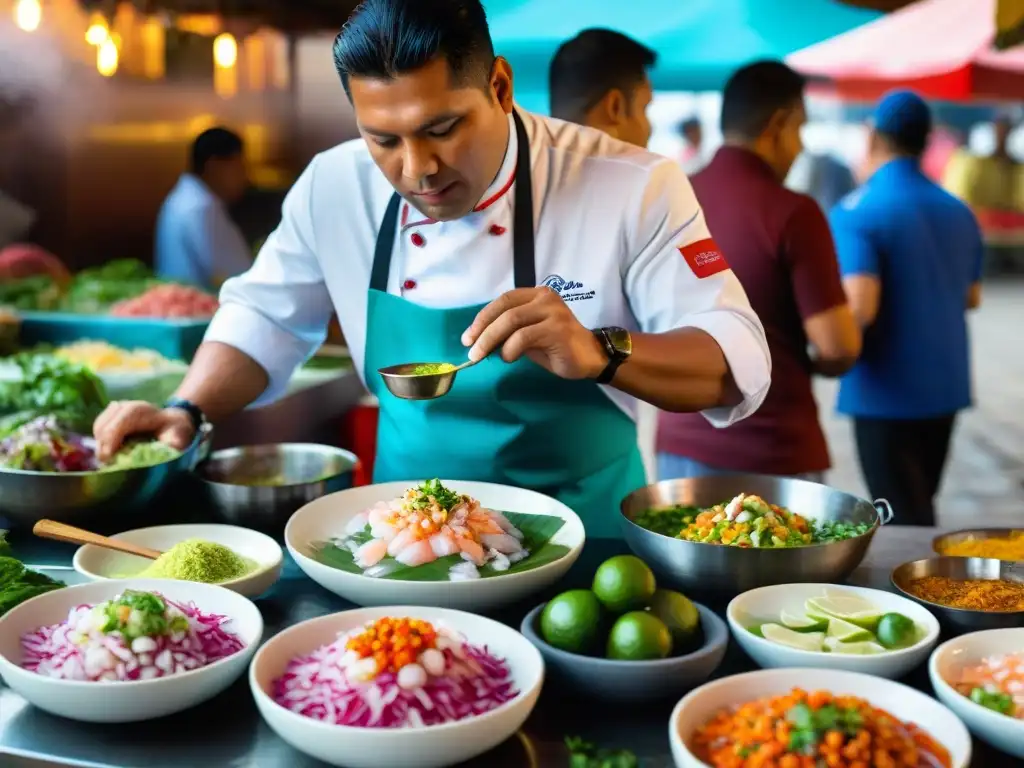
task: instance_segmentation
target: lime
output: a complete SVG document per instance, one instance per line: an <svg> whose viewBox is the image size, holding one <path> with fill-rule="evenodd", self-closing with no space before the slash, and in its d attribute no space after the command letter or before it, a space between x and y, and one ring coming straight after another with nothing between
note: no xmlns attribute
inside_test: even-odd
<svg viewBox="0 0 1024 768"><path fill-rule="evenodd" d="M631 555L623 555L611 558L600 565L595 574L592 588L595 595L608 610L616 614L620 614L645 608L649 604L656 589L655 577L650 568L640 559Z"/></svg>
<svg viewBox="0 0 1024 768"><path fill-rule="evenodd" d="M761 626L761 633L765 639L784 646L800 650L812 652L822 652L825 634L821 632L798 632L777 624L769 623Z"/></svg>
<svg viewBox="0 0 1024 768"><path fill-rule="evenodd" d="M763 638L764 636L762 628L762 625L758 624L747 626L748 631L755 636Z"/></svg>
<svg viewBox="0 0 1024 768"><path fill-rule="evenodd" d="M876 634L879 643L886 648L893 649L905 647L914 643L916 639L916 624L909 618L899 613L887 613L879 621Z"/></svg>
<svg viewBox="0 0 1024 768"><path fill-rule="evenodd" d="M805 611L813 618L839 618L874 632L882 615L878 608L868 601L856 596L842 596L835 594L830 597L821 597L809 598L805 604Z"/></svg>
<svg viewBox="0 0 1024 768"><path fill-rule="evenodd" d="M549 601L542 611L540 619L541 635L546 642L555 647L573 653L587 653L595 647L601 632L602 616L602 607L594 593L589 590L578 589L564 592Z"/></svg>
<svg viewBox="0 0 1024 768"><path fill-rule="evenodd" d="M859 626L838 618L831 618L828 624L826 636L845 643L851 643L865 641L874 640L872 633L865 629Z"/></svg>
<svg viewBox="0 0 1024 768"><path fill-rule="evenodd" d="M665 623L672 635L673 648L678 652L690 645L698 635L701 627L699 612L692 602L681 593L669 590L657 589L650 602L650 612Z"/></svg>
<svg viewBox="0 0 1024 768"><path fill-rule="evenodd" d="M612 625L607 644L607 655L609 659L624 660L650 660L667 658L672 650L672 635L665 623L650 613L643 611L633 611L623 615Z"/></svg>
<svg viewBox="0 0 1024 768"><path fill-rule="evenodd" d="M783 610L780 615L780 620L781 624L790 629L803 632L824 631L828 625L828 620L820 617L812 617L802 613L791 613L787 610Z"/></svg>
<svg viewBox="0 0 1024 768"><path fill-rule="evenodd" d="M848 655L872 655L884 653L886 649L876 642L872 640L852 642L842 642L836 638L832 637L825 640L825 647L833 653Z"/></svg>

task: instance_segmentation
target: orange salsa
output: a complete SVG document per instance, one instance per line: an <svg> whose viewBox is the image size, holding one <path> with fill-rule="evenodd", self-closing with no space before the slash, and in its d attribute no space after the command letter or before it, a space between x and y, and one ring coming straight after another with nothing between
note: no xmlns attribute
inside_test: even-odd
<svg viewBox="0 0 1024 768"><path fill-rule="evenodd" d="M914 724L905 723L862 699L850 696L836 696L826 691L808 692L796 688L788 694L756 700L718 713L694 734L690 748L698 758L715 768L906 768L951 768L951 757L947 750Z"/></svg>
<svg viewBox="0 0 1024 768"><path fill-rule="evenodd" d="M378 673L388 672L395 673L403 667L417 660L420 653L436 646L437 632L431 624L422 620L403 618L381 618L375 622L362 633L350 639L346 645L347 650L354 652L361 658L373 657L376 662Z"/></svg>

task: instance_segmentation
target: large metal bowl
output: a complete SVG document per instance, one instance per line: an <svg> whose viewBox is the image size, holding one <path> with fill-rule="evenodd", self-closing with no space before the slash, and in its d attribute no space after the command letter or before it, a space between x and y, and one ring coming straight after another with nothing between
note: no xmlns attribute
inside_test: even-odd
<svg viewBox="0 0 1024 768"><path fill-rule="evenodd" d="M877 527L892 520L892 511L885 499L873 503L827 486L803 480L749 474L739 474L668 480L634 491L621 502L623 532L629 547L658 573L684 590L735 594L763 586L795 582L830 583L842 581L862 562ZM854 539L785 549L756 549L690 542L656 533L634 523L633 519L646 509L679 505L708 507L733 498L740 493L754 494L812 520L873 524L868 532Z"/></svg>
<svg viewBox="0 0 1024 768"><path fill-rule="evenodd" d="M944 556L907 562L893 570L890 578L894 587L907 597L931 610L943 624L950 628L971 631L1024 626L1024 611L1001 612L977 611L951 607L925 600L911 593L908 588L910 581L929 576L940 576L958 580L1006 580L1024 584L1024 563L993 559Z"/></svg>
<svg viewBox="0 0 1024 768"><path fill-rule="evenodd" d="M176 477L184 474L195 465L203 436L199 435L189 448L173 460L155 466L104 472L79 472L51 473L0 468L0 517L6 518L13 526L31 528L34 523L43 518L79 525L89 521L146 509L154 500Z"/></svg>
<svg viewBox="0 0 1024 768"><path fill-rule="evenodd" d="M969 540L1008 539L1016 535L1024 534L1024 530L1017 528L979 528L975 529L964 529L939 535L932 540L932 550L941 556L948 556L945 551L947 547Z"/></svg>
<svg viewBox="0 0 1024 768"><path fill-rule="evenodd" d="M358 458L349 451L321 444L283 443L230 448L213 452L197 467L196 472L206 489L216 516L225 522L250 528L274 535L281 534L290 516L304 505L322 496L352 487ZM272 485L252 484L273 477L280 482Z"/></svg>

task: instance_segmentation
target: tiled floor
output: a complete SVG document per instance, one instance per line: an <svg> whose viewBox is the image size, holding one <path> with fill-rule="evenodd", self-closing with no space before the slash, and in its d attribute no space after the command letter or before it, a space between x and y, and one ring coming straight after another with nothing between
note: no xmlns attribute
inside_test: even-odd
<svg viewBox="0 0 1024 768"><path fill-rule="evenodd" d="M1024 525L1024 281L986 284L983 306L971 317L976 408L964 413L959 423L938 504L939 524L945 527ZM867 496L859 470L848 421L833 414L836 384L821 380L816 387L835 467L828 480L829 484Z"/></svg>

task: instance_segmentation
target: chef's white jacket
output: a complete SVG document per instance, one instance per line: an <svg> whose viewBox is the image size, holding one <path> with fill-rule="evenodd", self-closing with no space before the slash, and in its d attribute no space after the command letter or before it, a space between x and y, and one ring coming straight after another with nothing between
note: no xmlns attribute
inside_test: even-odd
<svg viewBox="0 0 1024 768"><path fill-rule="evenodd" d="M652 334L690 326L707 332L720 344L744 399L738 406L704 412L712 423L724 427L756 411L769 389L771 364L764 331L735 275L717 260L703 214L686 175L674 161L612 139L599 131L520 111L529 138L535 215L536 267L537 279L557 289L584 327L619 326ZM323 152L312 161L286 196L281 223L264 245L251 270L223 284L220 306L205 339L228 344L250 356L267 371L271 384L257 403L266 403L284 394L289 377L324 341L330 316L336 311L357 371L366 382L363 366L368 288L377 233L393 188L375 165L364 141L358 138ZM510 116L509 144L501 170L475 211L457 221L433 222L403 202L387 291L424 306L450 308L487 303L513 288L512 223L517 140ZM640 406L634 397L606 385L602 391L636 419Z"/></svg>

